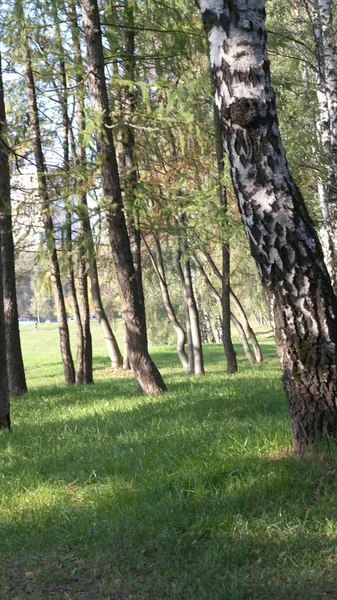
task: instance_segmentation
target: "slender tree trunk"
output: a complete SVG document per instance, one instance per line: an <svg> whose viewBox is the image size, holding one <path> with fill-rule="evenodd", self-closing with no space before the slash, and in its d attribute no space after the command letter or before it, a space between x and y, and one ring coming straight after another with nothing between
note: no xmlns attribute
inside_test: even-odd
<svg viewBox="0 0 337 600"><path fill-rule="evenodd" d="M203 310L203 311L206 329L208 337L210 343L214 343L216 342L211 323L211 321L208 310L206 309Z"/></svg>
<svg viewBox="0 0 337 600"><path fill-rule="evenodd" d="M4 311L3 292L2 254L2 248L3 246L1 238L1 231L3 228L2 226L0 229L0 429L10 429L11 424L10 421L10 410L9 393L7 369L6 344L5 319ZM0 220L2 220L2 215L0 215Z"/></svg>
<svg viewBox="0 0 337 600"><path fill-rule="evenodd" d="M8 380L9 390L12 395L19 395L25 393L27 389L21 347L19 328L15 276L14 244L13 239L10 194L10 176L9 163L5 138L6 132L4 131L6 120L1 63L1 54L0 57L0 220L2 248L1 248L3 283L3 289L4 311L6 334L6 347Z"/></svg>
<svg viewBox="0 0 337 600"><path fill-rule="evenodd" d="M229 242L224 242L222 248L222 276L221 280L222 288L222 293L221 297L222 303L223 342L227 365L227 374L232 374L237 372L237 366L236 353L232 342L231 333L230 300L230 251ZM216 150L218 173L218 189L220 204L222 211L226 216L227 210L227 198L226 191L223 185L224 165L224 153L222 139L221 121L219 118L218 112L214 104L214 122L216 141Z"/></svg>
<svg viewBox="0 0 337 600"><path fill-rule="evenodd" d="M154 241L154 255L152 252L144 236L143 239L146 246L155 272L158 278L161 290L164 305L169 319L175 331L177 339L177 353L185 372L189 372L188 358L185 351L186 335L176 316L170 297L168 287L165 271L161 247L158 235L154 232L151 233Z"/></svg>
<svg viewBox="0 0 337 600"><path fill-rule="evenodd" d="M186 371L188 373L194 374L194 349L191 330L191 324L190 313L188 303L188 295L186 287L185 282L184 274L182 266L182 255L179 247L177 254L177 267L183 290L185 312L186 334L188 350L188 365Z"/></svg>
<svg viewBox="0 0 337 600"><path fill-rule="evenodd" d="M187 254L187 246L185 241L181 237L180 242L180 256L182 280L184 291L184 296L189 315L191 339L193 348L194 366L194 375L204 375L204 365L202 347L200 328L199 315L194 293L193 288L191 272L190 260Z"/></svg>
<svg viewBox="0 0 337 600"><path fill-rule="evenodd" d="M230 288L230 296L231 300L234 304L239 313L244 328L245 334L248 339L252 344L255 356L256 362L261 363L263 358L262 357L262 352L254 332L250 324L246 314L243 307L234 292ZM210 254L204 248L203 252L214 274L219 280L222 285L222 275L212 258ZM255 362L255 360L251 361L249 355L247 355L249 362ZM248 343L246 338L244 343L244 347L248 347L245 345ZM242 329L242 326L240 322L240 329ZM241 340L241 332L239 332L240 338ZM198 261L199 265L200 267L200 261ZM233 320L232 319L232 323L235 324Z"/></svg>
<svg viewBox="0 0 337 600"><path fill-rule="evenodd" d="M239 320L230 312L231 323L235 326L241 341L246 357L251 364L255 364L256 361L250 349L246 334ZM217 302L220 309L222 313L222 300L221 296L212 283L209 278L197 256L194 256L193 259L211 294ZM217 335L220 342L218 343L223 343L223 333L221 330L221 336L218 330ZM220 316L216 324L218 328L223 326Z"/></svg>
<svg viewBox="0 0 337 600"><path fill-rule="evenodd" d="M68 274L68 284L72 300L77 336L77 347L75 380L76 384L93 383L92 370L92 359L90 326L87 332L90 338L86 340L80 311L75 281L74 263L73 256L72 225L73 220L70 202L69 175L70 177L70 153L69 149L70 125L68 113L68 97L67 78L62 40L57 12L56 5L52 6L55 29L55 37L59 60L60 98L62 118L63 136L62 140L63 150L63 162L64 180L66 215L65 231L66 237L66 250ZM85 267L82 267L81 274L85 275ZM75 140L73 140L73 150L75 153ZM81 292L84 289L82 281ZM88 358L90 363L85 363Z"/></svg>
<svg viewBox="0 0 337 600"><path fill-rule="evenodd" d="M126 324L130 356L131 367L143 391L152 394L163 392L166 388L158 369L153 362L148 352L145 312L137 279L124 215L119 176L109 114L109 105L105 78L103 49L97 0L81 0L88 59L88 80L91 103L100 121L96 129L96 140L101 160L101 174L103 193L106 204L106 210L110 240L119 286L124 320Z"/></svg>
<svg viewBox="0 0 337 600"><path fill-rule="evenodd" d="M230 295L231 299L237 311L240 316L240 321L245 331L247 337L249 341L252 345L255 357L257 363L262 363L263 359L262 352L260 346L258 342L255 334L250 324L245 311L241 303L231 288Z"/></svg>
<svg viewBox="0 0 337 600"><path fill-rule="evenodd" d="M275 97L271 86L264 19L265 9L264 0L233 0L229 8L227 0L202 0L201 11L209 42L212 67L216 89L216 102L223 124L224 140L231 167L232 179L243 221L265 290L273 309L275 324L275 339L281 365L285 390L288 398L296 451L303 453L311 442L322 437L325 428L334 437L337 432L337 412L336 408L337 388L336 364L337 360L337 302L325 264L319 240L300 193L290 174L280 136L275 105Z"/></svg>
<svg viewBox="0 0 337 600"><path fill-rule="evenodd" d="M87 358L85 364L86 378L90 377L90 364L89 355L92 355L90 327L90 317L88 295L86 257L89 265L88 269L91 286L91 294L97 318L104 337L107 349L111 362L111 369L121 368L123 359L120 350L103 306L100 290L96 257L92 232L88 210L86 190L80 192L78 235L83 242L80 246L79 253L80 257L79 262L79 305L83 330L85 339L89 341L85 346L84 353ZM80 41L80 35L75 4L73 0L69 0L68 4L71 23L71 30L74 49L77 105L77 122L79 131L78 158L79 165L85 171L86 163L86 156L83 144L83 138L86 128L85 105L85 93L84 89L85 77ZM86 183L80 182L81 187Z"/></svg>
<svg viewBox="0 0 337 600"><path fill-rule="evenodd" d="M29 46L24 21L23 9L21 3L20 7L22 15L22 27L21 31L22 43L25 54L25 82L27 91L29 112L33 139L33 147L38 177L38 189L42 204L42 216L46 238L52 287L57 316L60 339L60 345L64 371L65 381L69 385L75 383L75 374L73 360L71 354L69 332L60 273L59 265L55 241L54 229L52 219L50 212L50 202L46 177L46 171L41 139L39 119L35 84Z"/></svg>

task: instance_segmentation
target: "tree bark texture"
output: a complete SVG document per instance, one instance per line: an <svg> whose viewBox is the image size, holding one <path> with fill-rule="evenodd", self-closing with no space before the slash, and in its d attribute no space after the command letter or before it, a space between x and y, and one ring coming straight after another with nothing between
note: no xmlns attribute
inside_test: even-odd
<svg viewBox="0 0 337 600"><path fill-rule="evenodd" d="M5 142L5 131L4 131L6 120L4 96L1 63L1 55L0 58L0 228L2 245L1 249L3 284L3 297L6 335L6 347L8 382L10 394L19 395L27 391L26 381L21 346L18 318L18 314L15 275L14 243L13 239L10 194L10 173L8 155L8 148Z"/></svg>
<svg viewBox="0 0 337 600"><path fill-rule="evenodd" d="M163 392L166 388L161 376L150 356L148 350L145 313L137 280L123 208L120 182L109 114L109 104L105 76L102 40L98 8L96 0L81 0L85 36L87 48L88 72L88 81L91 103L97 117L96 139L101 165L101 176L103 193L106 204L106 210L110 240L120 292L124 322L126 324L131 366L140 386L145 393L152 394Z"/></svg>
<svg viewBox="0 0 337 600"><path fill-rule="evenodd" d="M42 218L46 237L46 241L53 294L56 310L60 340L61 355L63 363L64 375L66 384L70 385L75 382L75 371L71 352L69 332L60 272L55 239L54 229L50 209L50 201L47 183L44 157L42 145L37 100L35 83L28 41L23 22L21 34L23 45L25 52L25 81L28 99L28 105L33 141L32 141L38 177L38 190L42 205Z"/></svg>
<svg viewBox="0 0 337 600"><path fill-rule="evenodd" d="M233 0L230 4L224 0L201 0L201 13L209 43L211 63L216 89L216 103L223 125L225 147L230 161L232 179L244 225L263 285L274 311L276 345L281 365L284 385L288 400L296 451L301 453L315 440L322 437L324 430L335 436L337 432L337 412L336 408L337 388L336 366L337 362L337 302L325 264L319 240L300 193L290 174L280 136L277 118L274 93L271 86L265 25L265 8L263 0Z"/></svg>

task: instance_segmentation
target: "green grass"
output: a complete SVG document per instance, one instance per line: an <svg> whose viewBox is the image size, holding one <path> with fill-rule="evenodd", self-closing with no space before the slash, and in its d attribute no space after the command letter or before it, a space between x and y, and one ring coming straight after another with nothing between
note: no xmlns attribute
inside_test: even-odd
<svg viewBox="0 0 337 600"><path fill-rule="evenodd" d="M25 329L22 335L29 390L27 396L12 400L13 431L0 434L0 599L165 600L313 599L337 597L337 453L333 445L299 460L291 452L292 440L273 342L262 337L265 361L261 366L250 367L239 352L239 374L226 377L221 346L205 347L207 376L196 378L183 375L173 348L153 349L153 355L168 385L168 393L159 397L139 396L133 377L124 373L112 376L98 328L94 323L95 355L95 385L70 388L63 386L56 327L41 326L38 332Z"/></svg>

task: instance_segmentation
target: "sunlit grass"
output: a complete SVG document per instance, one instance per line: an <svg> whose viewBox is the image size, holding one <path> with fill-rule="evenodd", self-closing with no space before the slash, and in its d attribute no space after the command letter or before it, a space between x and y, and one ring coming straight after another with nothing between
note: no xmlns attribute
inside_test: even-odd
<svg viewBox="0 0 337 600"><path fill-rule="evenodd" d="M221 346L206 347L206 376L197 378L183 375L173 347L152 350L168 386L168 393L154 398L140 395L132 375L123 372L112 375L98 328L95 332L95 385L69 388L63 385L56 328L27 331L22 335L29 392L25 397L12 399L13 431L0 434L0 533L1 563L0 598L111 600L218 600L284 598L335 598L337 557L336 452L332 441L329 454L326 449L299 460L293 454L287 410L272 340L261 337L265 358L263 365L251 367L239 353L239 374L226 376Z"/></svg>

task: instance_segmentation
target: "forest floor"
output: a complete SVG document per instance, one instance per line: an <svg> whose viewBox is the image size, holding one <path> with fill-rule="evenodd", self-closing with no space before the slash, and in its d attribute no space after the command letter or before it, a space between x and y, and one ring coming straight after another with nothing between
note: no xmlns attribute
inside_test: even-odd
<svg viewBox="0 0 337 600"><path fill-rule="evenodd" d="M94 322L95 385L70 387L63 386L56 328L41 326L38 331L24 330L22 336L29 392L26 396L12 399L12 431L0 434L0 600L40 599L97 600L256 600L337 598L337 448L332 440L300 460L292 452L292 438L273 340L261 335L265 363L250 367L239 349L239 374L226 377L221 346L205 346L206 376L195 378L182 373L173 347L153 348L153 355L168 385L168 393L158 397L139 396L133 376L123 372L112 375L97 326Z"/></svg>

